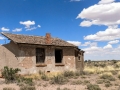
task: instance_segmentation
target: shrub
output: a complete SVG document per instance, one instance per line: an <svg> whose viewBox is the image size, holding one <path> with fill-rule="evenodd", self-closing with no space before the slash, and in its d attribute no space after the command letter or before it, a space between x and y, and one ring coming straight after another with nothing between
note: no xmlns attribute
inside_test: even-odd
<svg viewBox="0 0 120 90"><path fill-rule="evenodd" d="M105 78L104 83L110 83L110 81L106 79Z"/></svg>
<svg viewBox="0 0 120 90"><path fill-rule="evenodd" d="M86 84L90 83L90 81L86 80L85 79L83 83Z"/></svg>
<svg viewBox="0 0 120 90"><path fill-rule="evenodd" d="M93 84L89 84L88 86L87 84L87 89L90 90L101 90L101 88L97 85Z"/></svg>
<svg viewBox="0 0 120 90"><path fill-rule="evenodd" d="M104 80L97 80L96 83L99 84L103 84L104 82Z"/></svg>
<svg viewBox="0 0 120 90"><path fill-rule="evenodd" d="M68 80L62 75L56 75L58 76L54 76L50 82L50 84L63 84L67 82Z"/></svg>
<svg viewBox="0 0 120 90"><path fill-rule="evenodd" d="M110 87L112 84L111 83L107 83L106 82L105 87Z"/></svg>
<svg viewBox="0 0 120 90"><path fill-rule="evenodd" d="M16 90L14 88L8 87L4 87L3 90Z"/></svg>
<svg viewBox="0 0 120 90"><path fill-rule="evenodd" d="M74 72L72 71L64 71L63 75L65 76L63 77L66 77L70 78L70 77L74 76Z"/></svg>
<svg viewBox="0 0 120 90"><path fill-rule="evenodd" d="M86 71L82 71L81 70L80 75L89 75L90 73Z"/></svg>
<svg viewBox="0 0 120 90"><path fill-rule="evenodd" d="M17 82L19 86L23 86L24 84L32 86L34 85L33 80L34 79L30 78L19 77L17 80Z"/></svg>
<svg viewBox="0 0 120 90"><path fill-rule="evenodd" d="M112 60L113 65L114 64L117 63L117 60Z"/></svg>
<svg viewBox="0 0 120 90"><path fill-rule="evenodd" d="M35 90L37 89L33 86L22 86L21 85L20 90Z"/></svg>
<svg viewBox="0 0 120 90"><path fill-rule="evenodd" d="M118 75L119 80L120 79L120 75Z"/></svg>
<svg viewBox="0 0 120 90"><path fill-rule="evenodd" d="M6 79L5 80L6 83L13 82L16 80L17 76L16 74L20 71L22 71L20 69L16 68L17 69L9 68L6 66L5 66L2 72L2 76Z"/></svg>
<svg viewBox="0 0 120 90"><path fill-rule="evenodd" d="M75 76L80 76L81 72L80 71L76 71L74 72Z"/></svg>
<svg viewBox="0 0 120 90"><path fill-rule="evenodd" d="M103 63L100 64L101 67L105 67L107 65L105 63L101 64Z"/></svg>
<svg viewBox="0 0 120 90"><path fill-rule="evenodd" d="M39 75L40 75L42 80L47 81L49 80L49 78L45 72L39 71Z"/></svg>
<svg viewBox="0 0 120 90"><path fill-rule="evenodd" d="M99 77L102 79L107 79L111 81L115 81L115 78L113 76L106 74L104 74Z"/></svg>
<svg viewBox="0 0 120 90"><path fill-rule="evenodd" d="M79 85L83 83L82 81L78 80L77 81L73 81L72 80L71 85Z"/></svg>
<svg viewBox="0 0 120 90"><path fill-rule="evenodd" d="M111 71L112 74L115 75L119 72L117 71Z"/></svg>
<svg viewBox="0 0 120 90"><path fill-rule="evenodd" d="M70 90L70 89L65 87L65 88L62 89L64 90Z"/></svg>
<svg viewBox="0 0 120 90"><path fill-rule="evenodd" d="M26 84L31 85L32 87L33 83L33 79L31 78L24 78L23 82Z"/></svg>
<svg viewBox="0 0 120 90"><path fill-rule="evenodd" d="M42 80L47 81L49 80L48 76L44 73L42 75L41 73L41 78Z"/></svg>
<svg viewBox="0 0 120 90"><path fill-rule="evenodd" d="M91 63L93 61L89 60L88 59L88 63Z"/></svg>

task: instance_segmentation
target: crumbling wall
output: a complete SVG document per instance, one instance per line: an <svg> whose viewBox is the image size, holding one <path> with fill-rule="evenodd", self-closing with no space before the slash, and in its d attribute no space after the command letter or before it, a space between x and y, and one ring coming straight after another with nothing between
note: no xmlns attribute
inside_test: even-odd
<svg viewBox="0 0 120 90"><path fill-rule="evenodd" d="M26 46L22 45L24 46L19 46L21 47L20 49L20 53L18 59L19 57L19 67L22 69L23 73L35 73L39 71L39 70L47 72L51 72L68 70L76 70L75 65L75 59L74 52L74 48L66 48L62 47L48 46ZM45 48L45 62L40 64L37 64L36 61L36 48ZM63 56L62 63L58 64L59 63L55 63L55 49L58 48L63 50Z"/></svg>
<svg viewBox="0 0 120 90"><path fill-rule="evenodd" d="M78 54L79 55L75 57L76 59L76 69L82 71L84 68L84 52L83 51L79 51Z"/></svg>
<svg viewBox="0 0 120 90"><path fill-rule="evenodd" d="M45 63L47 66L41 67L37 67L39 70L47 72L56 72L57 70L57 72L61 71L70 70L76 70L75 67L75 62L74 49L72 48L60 48L60 47L57 49L62 49L63 51L63 56L62 63L55 63L55 49L58 47L46 47L48 48L44 48L46 49L45 54L46 54Z"/></svg>
<svg viewBox="0 0 120 90"><path fill-rule="evenodd" d="M74 70L72 71L76 70L76 65L75 52L74 48L70 47L64 47L48 46L33 45L23 44L16 44L13 42L9 42L11 43L3 46L0 46L0 51L1 49L0 56L0 63L3 63L0 65L0 69L4 67L5 66L7 66L15 68L20 68L21 70L21 72L19 73L24 74L37 73L39 70L47 72L52 72L68 70ZM45 62L41 64L37 64L36 61L36 48L45 48ZM55 63L55 49L57 48L62 49L63 52L63 56L62 63Z"/></svg>
<svg viewBox="0 0 120 90"><path fill-rule="evenodd" d="M63 50L63 55L64 57L63 58L65 66L65 69L68 70L73 70L74 72L75 68L75 52L74 48L66 48L64 49Z"/></svg>
<svg viewBox="0 0 120 90"><path fill-rule="evenodd" d="M17 51L14 50L18 50L17 47L18 49L17 45L12 42L8 43L10 44L0 45L0 72L1 74L1 70L5 67L4 66L12 67L13 68L17 68L18 66L18 60L16 56L17 52ZM16 54L15 55L15 53L16 53Z"/></svg>

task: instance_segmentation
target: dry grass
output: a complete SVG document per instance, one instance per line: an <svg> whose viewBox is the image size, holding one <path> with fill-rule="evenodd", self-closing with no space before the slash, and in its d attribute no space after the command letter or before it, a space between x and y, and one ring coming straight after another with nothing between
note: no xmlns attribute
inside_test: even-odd
<svg viewBox="0 0 120 90"><path fill-rule="evenodd" d="M19 87L21 87L21 90L25 88L27 89L28 88L30 89L31 87L32 89L37 88L34 90L79 90L81 87L81 90L101 90L117 90L119 88L120 84L120 62L112 61L106 61L104 62L86 62L85 64L85 68L83 72L78 71L74 72L73 71L57 72L52 72L48 73L42 72L40 70L40 72L36 74L32 74L24 76L26 82L28 82L30 81L29 78L32 78L34 83L33 85L30 85L27 88L24 83L19 84ZM0 90L3 90L3 88L1 89L0 87ZM31 82L29 83L31 84ZM16 90L18 90L17 88Z"/></svg>
<svg viewBox="0 0 120 90"><path fill-rule="evenodd" d="M94 74L100 74L104 72L116 71L120 71L120 62L116 62L116 63L112 61L107 61L99 62L95 61L97 62L87 62L85 63L85 67L84 71Z"/></svg>

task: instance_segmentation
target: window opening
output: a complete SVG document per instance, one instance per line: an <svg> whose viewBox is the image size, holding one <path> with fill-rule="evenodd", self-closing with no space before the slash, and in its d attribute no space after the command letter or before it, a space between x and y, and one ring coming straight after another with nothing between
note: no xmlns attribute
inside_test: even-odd
<svg viewBox="0 0 120 90"><path fill-rule="evenodd" d="M44 63L45 59L45 49L43 48L36 48L36 63Z"/></svg>
<svg viewBox="0 0 120 90"><path fill-rule="evenodd" d="M63 53L61 49L55 49L55 63L62 63Z"/></svg>

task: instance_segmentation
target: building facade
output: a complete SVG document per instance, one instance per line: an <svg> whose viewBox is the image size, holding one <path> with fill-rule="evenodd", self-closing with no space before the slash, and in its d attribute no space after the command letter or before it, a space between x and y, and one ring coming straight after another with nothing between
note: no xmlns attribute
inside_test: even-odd
<svg viewBox="0 0 120 90"><path fill-rule="evenodd" d="M0 46L0 61L1 65L0 66L0 70L4 68L4 66L6 66L14 68L20 68L21 70L21 74L27 74L36 73L40 71L51 72L58 72L68 70L76 71L77 70L83 70L84 68L84 51L80 50L78 47L63 40L56 38L50 37L52 36L48 33L47 32L46 36L34 36L22 35L7 33L1 33L10 40L10 43L6 44Z"/></svg>

